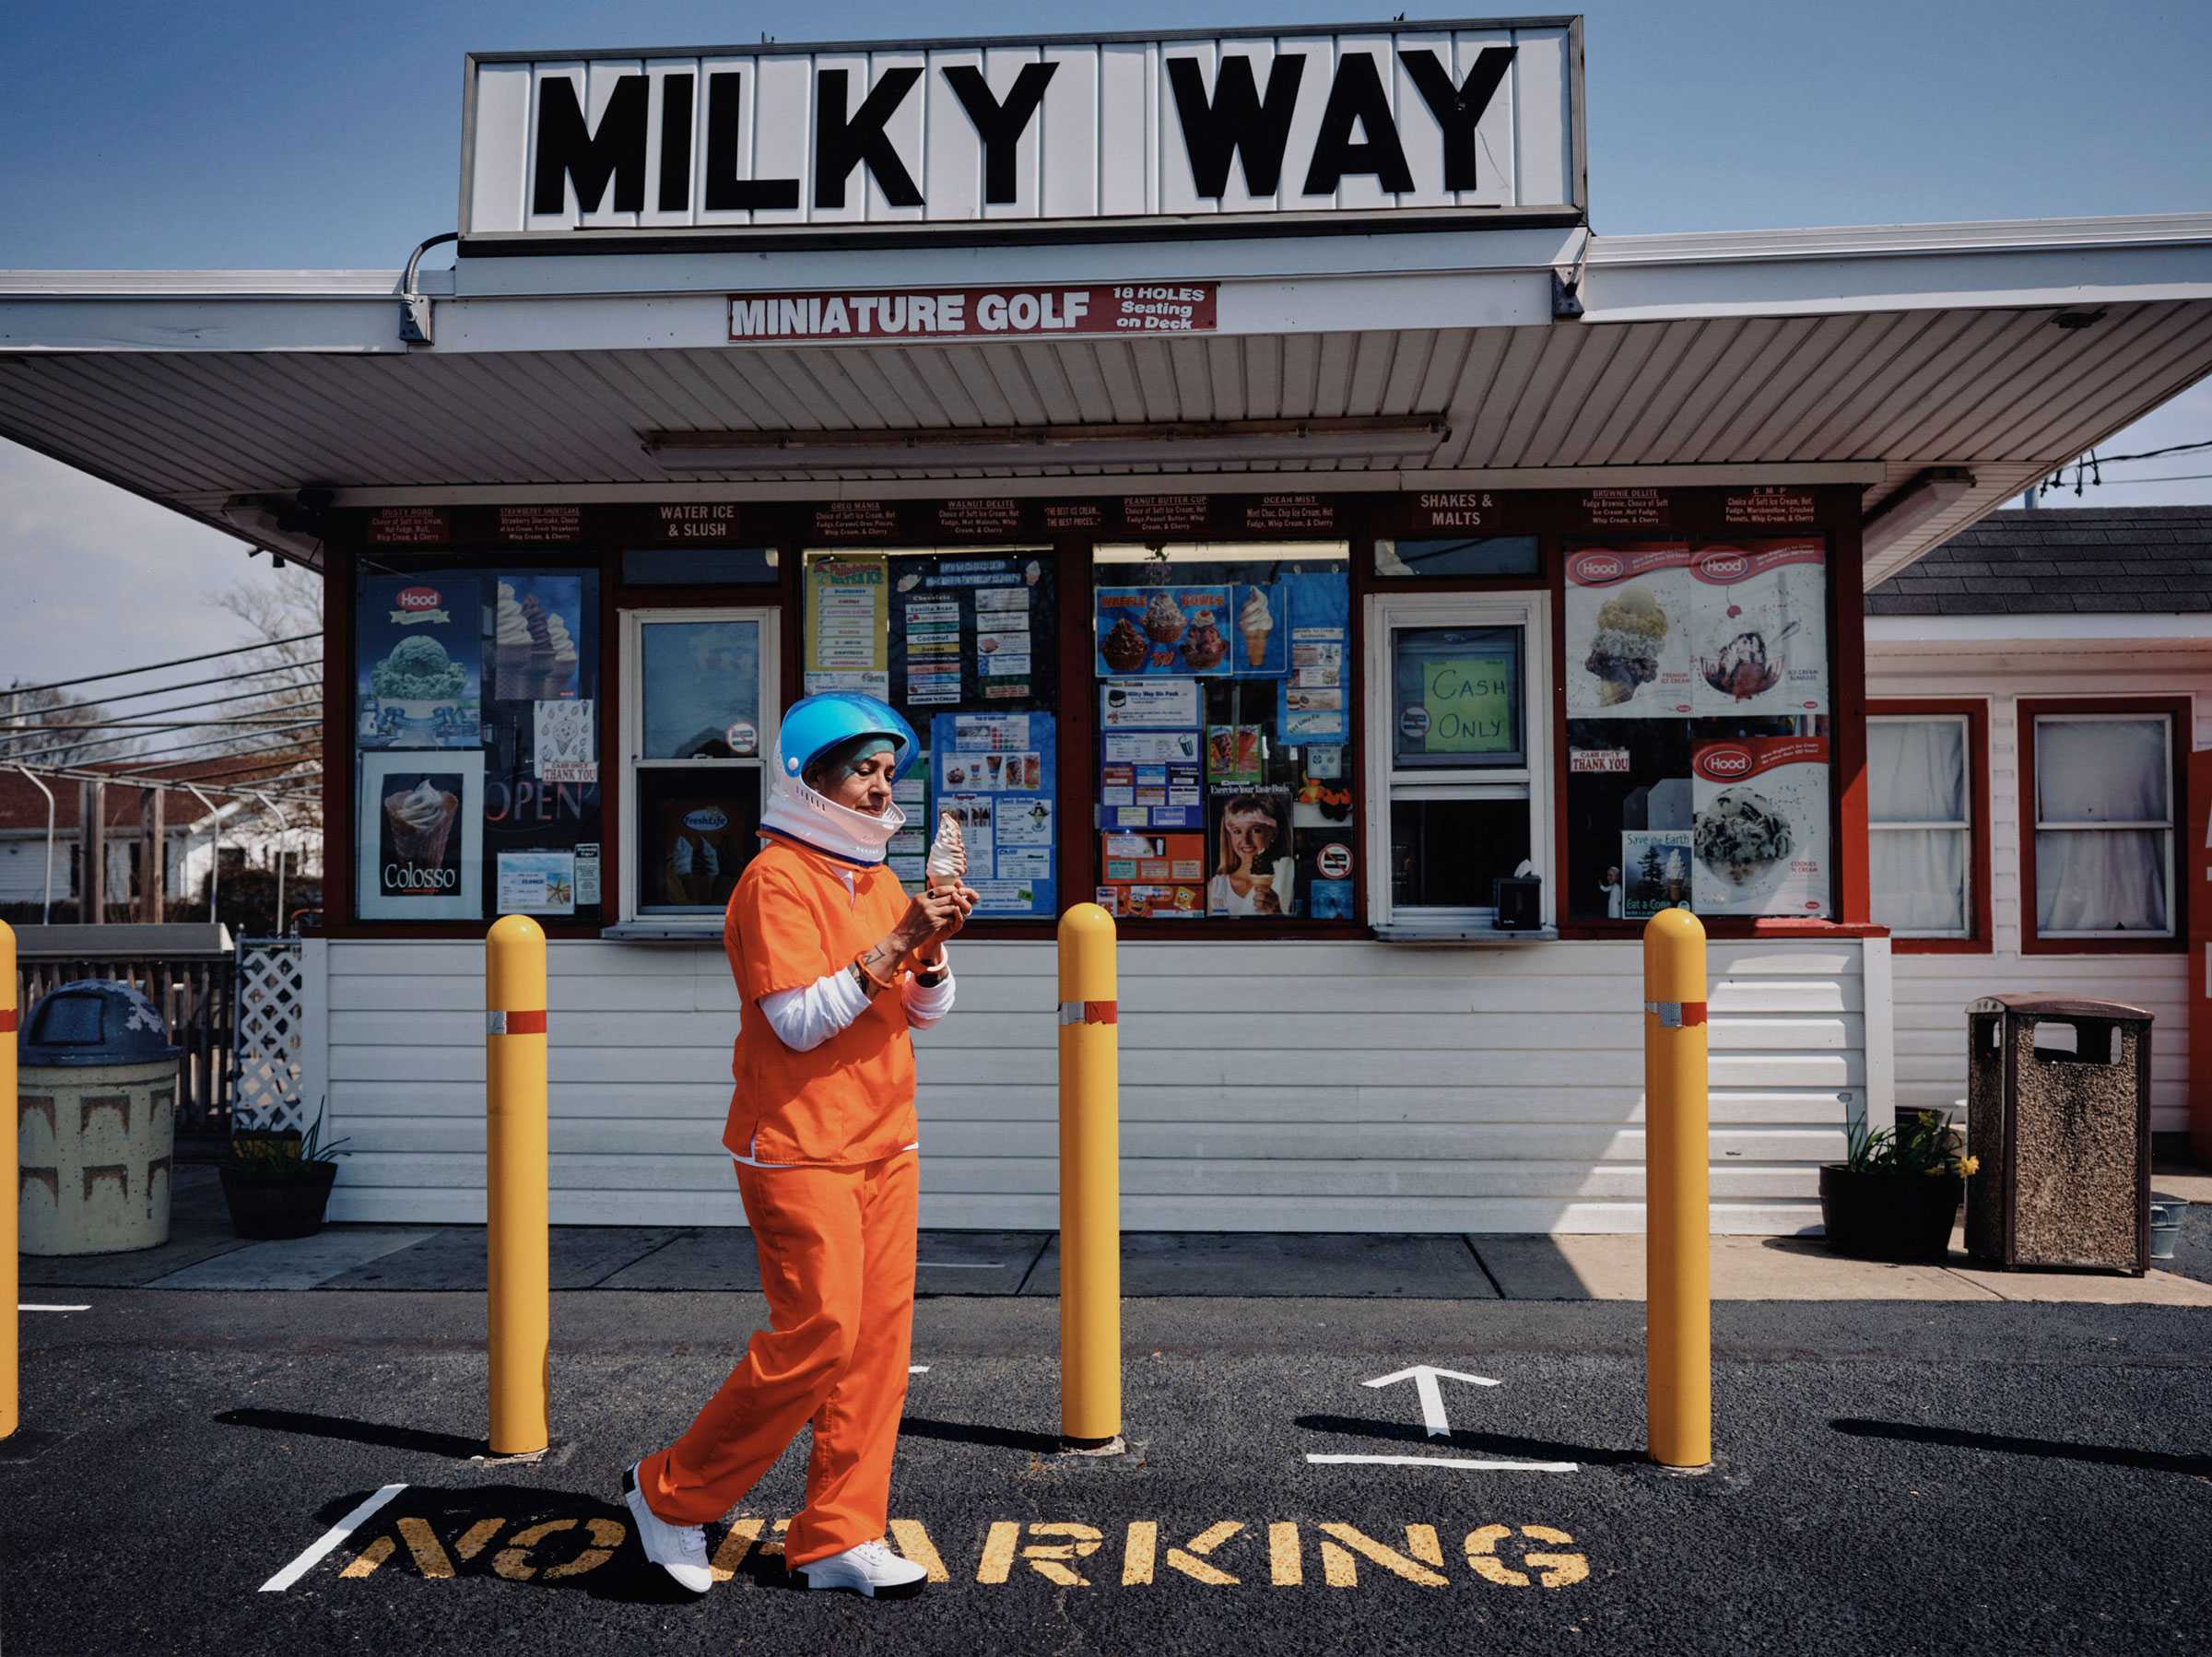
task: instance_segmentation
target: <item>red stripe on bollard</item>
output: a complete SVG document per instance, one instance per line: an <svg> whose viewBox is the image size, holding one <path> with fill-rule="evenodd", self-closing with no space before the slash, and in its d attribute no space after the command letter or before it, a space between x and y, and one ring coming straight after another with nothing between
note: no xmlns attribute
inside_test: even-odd
<svg viewBox="0 0 2212 1657"><path fill-rule="evenodd" d="M1118 1001L1086 1001L1084 1005L1083 1021L1087 1024L1118 1024Z"/></svg>
<svg viewBox="0 0 2212 1657"><path fill-rule="evenodd" d="M487 1033L493 1035L545 1034L547 1030L547 1015L544 1009L533 1011L493 1010L487 1013Z"/></svg>
<svg viewBox="0 0 2212 1657"><path fill-rule="evenodd" d="M18 1009L11 1008L0 1008L0 1034L15 1032L18 1028Z"/></svg>
<svg viewBox="0 0 2212 1657"><path fill-rule="evenodd" d="M1686 1002L1681 1004L1681 1024L1684 1028L1705 1025L1708 1021L1708 1004L1704 1002Z"/></svg>

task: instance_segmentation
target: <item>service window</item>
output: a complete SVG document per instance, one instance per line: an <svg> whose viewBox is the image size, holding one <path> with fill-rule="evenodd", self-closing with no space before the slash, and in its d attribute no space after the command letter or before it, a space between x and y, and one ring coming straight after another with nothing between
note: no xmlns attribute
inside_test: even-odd
<svg viewBox="0 0 2212 1657"><path fill-rule="evenodd" d="M1971 725L1968 715L1962 714L1869 718L1867 738L1872 918L1900 938L1965 939L1971 937L1976 896L1971 887L1973 837Z"/></svg>
<svg viewBox="0 0 2212 1657"><path fill-rule="evenodd" d="M1206 929L1260 921L1348 922L1354 918L1355 770L1350 682L1349 546L1341 541L1311 543L1109 545L1095 548L1093 694L1098 698L1099 902L1115 915L1171 919Z"/></svg>
<svg viewBox="0 0 2212 1657"><path fill-rule="evenodd" d="M1498 881L1517 876L1525 863L1539 880L1547 875L1547 602L1539 594L1480 598L1438 595L1372 600L1368 632L1371 795L1379 805L1370 834L1371 865L1387 873L1370 886L1370 920L1383 934L1482 931L1496 923ZM1554 910L1547 894L1542 908L1547 922Z"/></svg>
<svg viewBox="0 0 2212 1657"><path fill-rule="evenodd" d="M918 886L939 812L959 822L969 860L967 882L979 894L974 920L1052 920L1059 911L1058 649L1057 569L1050 547L1002 546L973 549L809 552L804 564L804 686L808 693L845 688L876 696L897 709L913 728L924 752L893 791L908 826L890 844L888 864L909 887Z"/></svg>
<svg viewBox="0 0 2212 1657"><path fill-rule="evenodd" d="M2174 798L2173 717L2165 713L2099 712L2030 713L2034 941L2150 942L2174 938Z"/></svg>
<svg viewBox="0 0 2212 1657"><path fill-rule="evenodd" d="M760 609L624 611L625 689L623 745L627 802L622 911L626 926L716 931L738 875L756 850L764 781L764 752L776 726L776 612Z"/></svg>
<svg viewBox="0 0 2212 1657"><path fill-rule="evenodd" d="M1709 916L1823 918L1830 912L1833 866L1826 546L1819 536L1710 544L1673 541L1569 544L1563 582L1566 862L1562 911L1570 920L1638 922L1677 905Z"/></svg>
<svg viewBox="0 0 2212 1657"><path fill-rule="evenodd" d="M364 560L355 588L353 750L356 810L354 916L362 922L477 921L510 912L597 922L604 918L599 712L599 575L595 566L563 567L556 562L418 560L382 552L373 563Z"/></svg>

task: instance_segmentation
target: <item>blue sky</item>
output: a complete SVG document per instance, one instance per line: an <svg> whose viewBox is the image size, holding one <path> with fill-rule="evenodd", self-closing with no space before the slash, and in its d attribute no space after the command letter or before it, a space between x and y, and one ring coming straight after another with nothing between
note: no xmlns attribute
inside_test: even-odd
<svg viewBox="0 0 2212 1657"><path fill-rule="evenodd" d="M1305 0L1054 9L1008 3L750 6L640 0L618 7L554 0L368 5L15 0L0 6L0 62L13 66L0 128L0 265L18 267L396 266L414 243L453 224L465 51L723 43L770 34L785 41L1344 20L1389 11ZM2212 209L2212 5L1867 0L1833 6L1646 0L1586 7L1591 211L1598 233ZM0 676L39 676L43 659L81 660L103 609L70 600L90 560L121 579L170 584L172 604L148 619L147 652L130 637L98 648L145 660L174 638L228 640L230 623L198 612L212 558L226 580L243 561L223 538L0 443L0 546L70 581L35 581L31 605L0 621ZM2114 469L2084 505L2210 499L2212 452ZM2124 452L2212 437L2212 386L2201 386L2110 445ZM2186 481L2119 485L2120 476Z"/></svg>

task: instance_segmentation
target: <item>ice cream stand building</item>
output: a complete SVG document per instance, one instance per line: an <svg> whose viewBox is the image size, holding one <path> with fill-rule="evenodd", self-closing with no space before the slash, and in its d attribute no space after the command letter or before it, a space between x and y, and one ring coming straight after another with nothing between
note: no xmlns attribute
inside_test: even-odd
<svg viewBox="0 0 2212 1657"><path fill-rule="evenodd" d="M962 822L982 913L955 950L960 1010L921 1043L924 1225L1043 1228L1055 1216L1054 917L1094 899L1120 918L1124 1224L1136 1228L1546 1231L1641 1227L1640 927L1664 905L1689 903L1712 934L1713 1223L1753 1233L1816 1224L1816 1166L1897 1101L1897 958L1875 904L1864 590L2212 369L2212 217L1605 237L1588 222L1579 19L483 55L468 61L457 259L444 270L10 274L0 277L0 433L321 570L327 583L326 917L305 949L308 1097L352 1143L333 1214L350 1220L469 1220L483 1214L482 932L501 912L535 914L551 938L553 1218L564 1222L742 1222L720 1134L738 1004L718 944L723 902L749 853L779 709L813 688L865 687L900 706L930 748L901 796L916 829L893 853L911 876L940 809ZM2179 786L2162 804L2163 954L2179 983Z"/></svg>

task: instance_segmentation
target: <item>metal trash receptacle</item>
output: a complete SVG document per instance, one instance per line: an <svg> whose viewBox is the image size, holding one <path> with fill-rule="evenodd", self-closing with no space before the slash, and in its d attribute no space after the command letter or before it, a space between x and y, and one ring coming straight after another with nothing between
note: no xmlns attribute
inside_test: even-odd
<svg viewBox="0 0 2212 1657"><path fill-rule="evenodd" d="M2099 1267L2141 1275L2148 1265L2150 1012L2126 1004L2044 995L1997 995L1969 1005L1969 1151L1980 1161L1977 1174L1968 1181L1966 1243L1972 1259L2002 1267ZM2038 1044L2038 1029L2053 1026L2073 1031L2071 1052L2059 1043Z"/></svg>
<svg viewBox="0 0 2212 1657"><path fill-rule="evenodd" d="M166 1020L145 994L125 982L88 979L58 986L35 1004L19 1032L18 1130L20 1252L41 1257L117 1252L158 1246L169 1238L179 1047L170 1044Z"/></svg>

